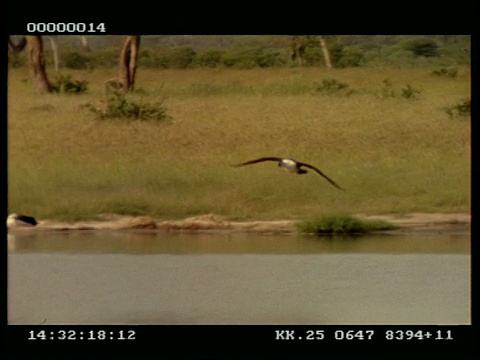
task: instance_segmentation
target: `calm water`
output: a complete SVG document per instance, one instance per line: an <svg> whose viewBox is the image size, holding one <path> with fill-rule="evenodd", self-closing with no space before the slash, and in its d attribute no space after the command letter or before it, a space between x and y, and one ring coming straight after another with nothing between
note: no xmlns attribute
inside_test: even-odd
<svg viewBox="0 0 480 360"><path fill-rule="evenodd" d="M49 233L8 237L8 316L10 324L317 324L470 324L470 236L462 235L389 235L348 238L336 238L301 236L201 234L179 234L87 232L71 234Z"/></svg>

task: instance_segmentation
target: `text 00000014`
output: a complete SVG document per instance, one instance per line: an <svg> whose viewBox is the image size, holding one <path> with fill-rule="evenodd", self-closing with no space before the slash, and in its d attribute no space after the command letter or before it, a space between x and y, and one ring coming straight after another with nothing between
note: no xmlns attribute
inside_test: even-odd
<svg viewBox="0 0 480 360"><path fill-rule="evenodd" d="M106 28L105 23L56 23L51 22L47 23L27 23L27 32L30 33L106 33Z"/></svg>

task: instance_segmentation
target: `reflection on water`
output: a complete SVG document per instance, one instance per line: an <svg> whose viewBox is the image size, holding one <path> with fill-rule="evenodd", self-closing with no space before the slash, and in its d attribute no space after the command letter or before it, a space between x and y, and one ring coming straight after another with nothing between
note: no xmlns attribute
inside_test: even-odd
<svg viewBox="0 0 480 360"><path fill-rule="evenodd" d="M8 323L14 324L320 324L470 324L470 237L457 235L405 236L398 235L343 238L239 234L157 234L145 232L87 232L83 233L49 233L9 236L8 275Z"/></svg>
<svg viewBox="0 0 480 360"><path fill-rule="evenodd" d="M41 233L37 234L9 235L9 252L21 253L32 252L100 253L155 254L196 254L205 253L228 254L302 254L325 253L402 253L461 254L470 254L470 235L384 235L320 237L301 235L269 235L247 234L214 234L210 233L198 234L172 234L145 232L82 232L80 233Z"/></svg>

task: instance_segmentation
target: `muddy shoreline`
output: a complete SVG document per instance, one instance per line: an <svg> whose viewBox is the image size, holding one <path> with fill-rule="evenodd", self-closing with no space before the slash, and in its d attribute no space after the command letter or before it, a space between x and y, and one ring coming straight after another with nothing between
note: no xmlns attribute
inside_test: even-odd
<svg viewBox="0 0 480 360"><path fill-rule="evenodd" d="M61 231L140 231L163 232L179 232L254 233L293 234L298 232L295 220L247 221L231 221L220 215L212 214L201 215L180 220L163 220L145 216L141 217L113 215L100 215L97 220L72 223L65 223L48 220L40 220L36 227L9 229L9 233ZM377 231L374 233L402 234L409 233L427 234L431 233L454 234L470 234L471 215L467 213L457 213L453 214L441 213L414 213L402 215L372 215L356 214L357 218L367 220L383 220L394 225L397 229L384 231Z"/></svg>

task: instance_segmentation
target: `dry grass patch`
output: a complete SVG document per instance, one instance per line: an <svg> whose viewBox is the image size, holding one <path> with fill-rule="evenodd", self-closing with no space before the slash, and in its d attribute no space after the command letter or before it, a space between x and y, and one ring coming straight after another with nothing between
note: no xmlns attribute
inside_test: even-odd
<svg viewBox="0 0 480 360"><path fill-rule="evenodd" d="M389 69L355 69L335 70L327 75L364 91L348 96L329 96L301 90L327 76L325 69L210 70L206 69L155 71L139 69L137 85L143 89L143 94L132 94L153 103L162 97L172 121L161 123L134 122L126 123L100 122L81 108L82 104L99 101L102 91L100 84L112 75L106 72L77 72L74 77L89 80L89 91L81 95L35 95L25 73L19 70L9 70L9 95L8 143L9 168L9 211L32 213L39 218L61 218L70 220L92 217L100 213L117 213L172 218L181 218L208 213L220 214L235 219L304 219L331 213L395 213L415 211L470 211L470 158L467 146L470 130L469 122L450 118L441 108L469 94L470 86L464 68L455 79L429 75L428 69L395 70ZM266 155L291 157L314 164L348 191L341 193L316 174L300 176L287 174L273 164L260 164L247 168L232 168L231 164ZM391 98L380 99L374 95L385 77L402 86L407 83L424 90L417 100ZM194 93L194 83L213 82L226 91L210 95ZM232 83L252 91L247 94L232 87Z"/></svg>

